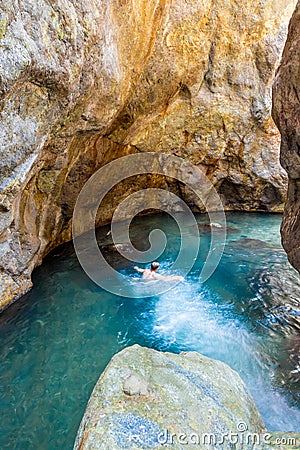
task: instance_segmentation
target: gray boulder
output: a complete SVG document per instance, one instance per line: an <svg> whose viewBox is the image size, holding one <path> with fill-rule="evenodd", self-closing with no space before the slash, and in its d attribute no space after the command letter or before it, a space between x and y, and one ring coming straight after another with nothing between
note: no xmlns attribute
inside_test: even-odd
<svg viewBox="0 0 300 450"><path fill-rule="evenodd" d="M266 430L260 414L239 375L222 362L216 361L194 352L189 352L178 354L164 353L134 345L123 350L113 357L95 386L79 429L74 447L75 450L122 449L154 448L165 446L175 448L249 448L242 443L248 440L251 448L255 439L259 439Z"/></svg>

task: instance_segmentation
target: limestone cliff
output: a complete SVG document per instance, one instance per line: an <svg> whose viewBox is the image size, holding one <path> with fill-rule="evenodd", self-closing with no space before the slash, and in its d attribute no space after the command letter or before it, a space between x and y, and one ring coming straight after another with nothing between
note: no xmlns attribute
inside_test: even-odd
<svg viewBox="0 0 300 450"><path fill-rule="evenodd" d="M277 211L282 209L286 179L278 161L279 136L270 116L270 88L286 35L286 27L297 0L236 1L230 0L181 1L177 0L125 1L21 0L2 3L0 23L0 102L1 106L0 190L0 307L6 305L31 286L31 272L51 248L71 238L71 217L76 197L87 179L101 166L116 157L139 151L169 152L187 158L205 171L223 198L227 208ZM100 209L98 225L109 221L115 204L125 195L129 185L125 183ZM150 180L138 179L135 188L143 188ZM161 187L177 190L160 179Z"/></svg>
<svg viewBox="0 0 300 450"><path fill-rule="evenodd" d="M281 133L282 140L281 145L281 163L288 173L289 181L287 200L285 207L282 229L281 228L283 245L288 255L290 261L300 272L300 163L300 53L300 4L299 1L291 20L286 44L284 50L281 63L277 73L273 88L273 117Z"/></svg>

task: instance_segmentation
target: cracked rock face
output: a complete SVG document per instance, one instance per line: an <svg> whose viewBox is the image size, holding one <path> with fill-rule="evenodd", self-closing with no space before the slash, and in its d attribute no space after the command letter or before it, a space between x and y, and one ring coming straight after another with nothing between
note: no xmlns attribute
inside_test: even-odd
<svg viewBox="0 0 300 450"><path fill-rule="evenodd" d="M299 1L290 22L287 40L284 50L281 63L276 76L273 87L273 117L281 133L281 163L286 170L289 178L287 199L285 207L283 222L281 230L283 245L293 266L300 271L300 124L299 120L300 116L300 4Z"/></svg>
<svg viewBox="0 0 300 450"><path fill-rule="evenodd" d="M273 0L236 3L230 0L181 1L177 0L91 1L70 1L21 0L8 2L1 6L0 31L0 263L0 309L31 287L31 271L54 246L71 239L71 219L76 197L87 180L96 170L114 158L141 151L167 152L186 158L205 172L220 194L227 209L281 211L285 195L286 177L278 162L279 134L270 116L270 88L285 40L287 24L297 0ZM103 202L98 215L98 225L109 222L115 207L130 189L137 190L152 185L180 193L191 206L197 209L187 192L167 180L139 177L125 183Z"/></svg>

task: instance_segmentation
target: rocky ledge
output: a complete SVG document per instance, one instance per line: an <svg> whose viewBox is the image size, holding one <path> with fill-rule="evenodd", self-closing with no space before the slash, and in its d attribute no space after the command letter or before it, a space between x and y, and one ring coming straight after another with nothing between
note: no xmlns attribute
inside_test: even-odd
<svg viewBox="0 0 300 450"><path fill-rule="evenodd" d="M187 352L179 354L164 353L135 345L125 349L113 357L94 388L76 438L74 450L141 449L163 447L178 449L187 448L233 448L237 449L254 448L265 449L269 448L286 449L299 448L300 436L289 435L290 441L281 447L278 443L283 436L279 433L268 433L253 401L239 375L222 362L216 361L194 352ZM249 446L245 445L248 439Z"/></svg>

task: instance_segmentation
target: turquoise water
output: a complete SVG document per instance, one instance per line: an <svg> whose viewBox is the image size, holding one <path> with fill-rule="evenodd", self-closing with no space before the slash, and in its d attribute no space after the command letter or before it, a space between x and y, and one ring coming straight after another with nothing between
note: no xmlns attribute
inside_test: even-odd
<svg viewBox="0 0 300 450"><path fill-rule="evenodd" d="M199 272L203 264L210 240L205 216L197 215L202 242L200 254L186 281L176 286L173 290L152 298L134 299L122 298L106 292L89 280L80 267L71 245L67 245L55 251L34 274L34 287L31 293L5 311L0 317L0 400L1 420L0 449L71 449L89 396L101 372L113 354L125 347L137 343L157 349L176 352L194 350L223 361L239 372L252 394L268 428L285 431L300 431L300 397L299 393L300 375L300 310L297 305L300 298L299 276L289 265L280 244L279 230L281 215L231 213L227 215L228 225L227 244L221 262L213 276L204 284L199 283ZM167 272L178 252L180 240L175 222L165 214L137 219L132 224L132 241L142 250L152 228L163 228L168 238L168 246L161 259L161 272ZM132 277L132 281L137 287L140 281L132 269L133 264L118 256L109 244L108 228L99 229L98 239L107 258L118 270Z"/></svg>

